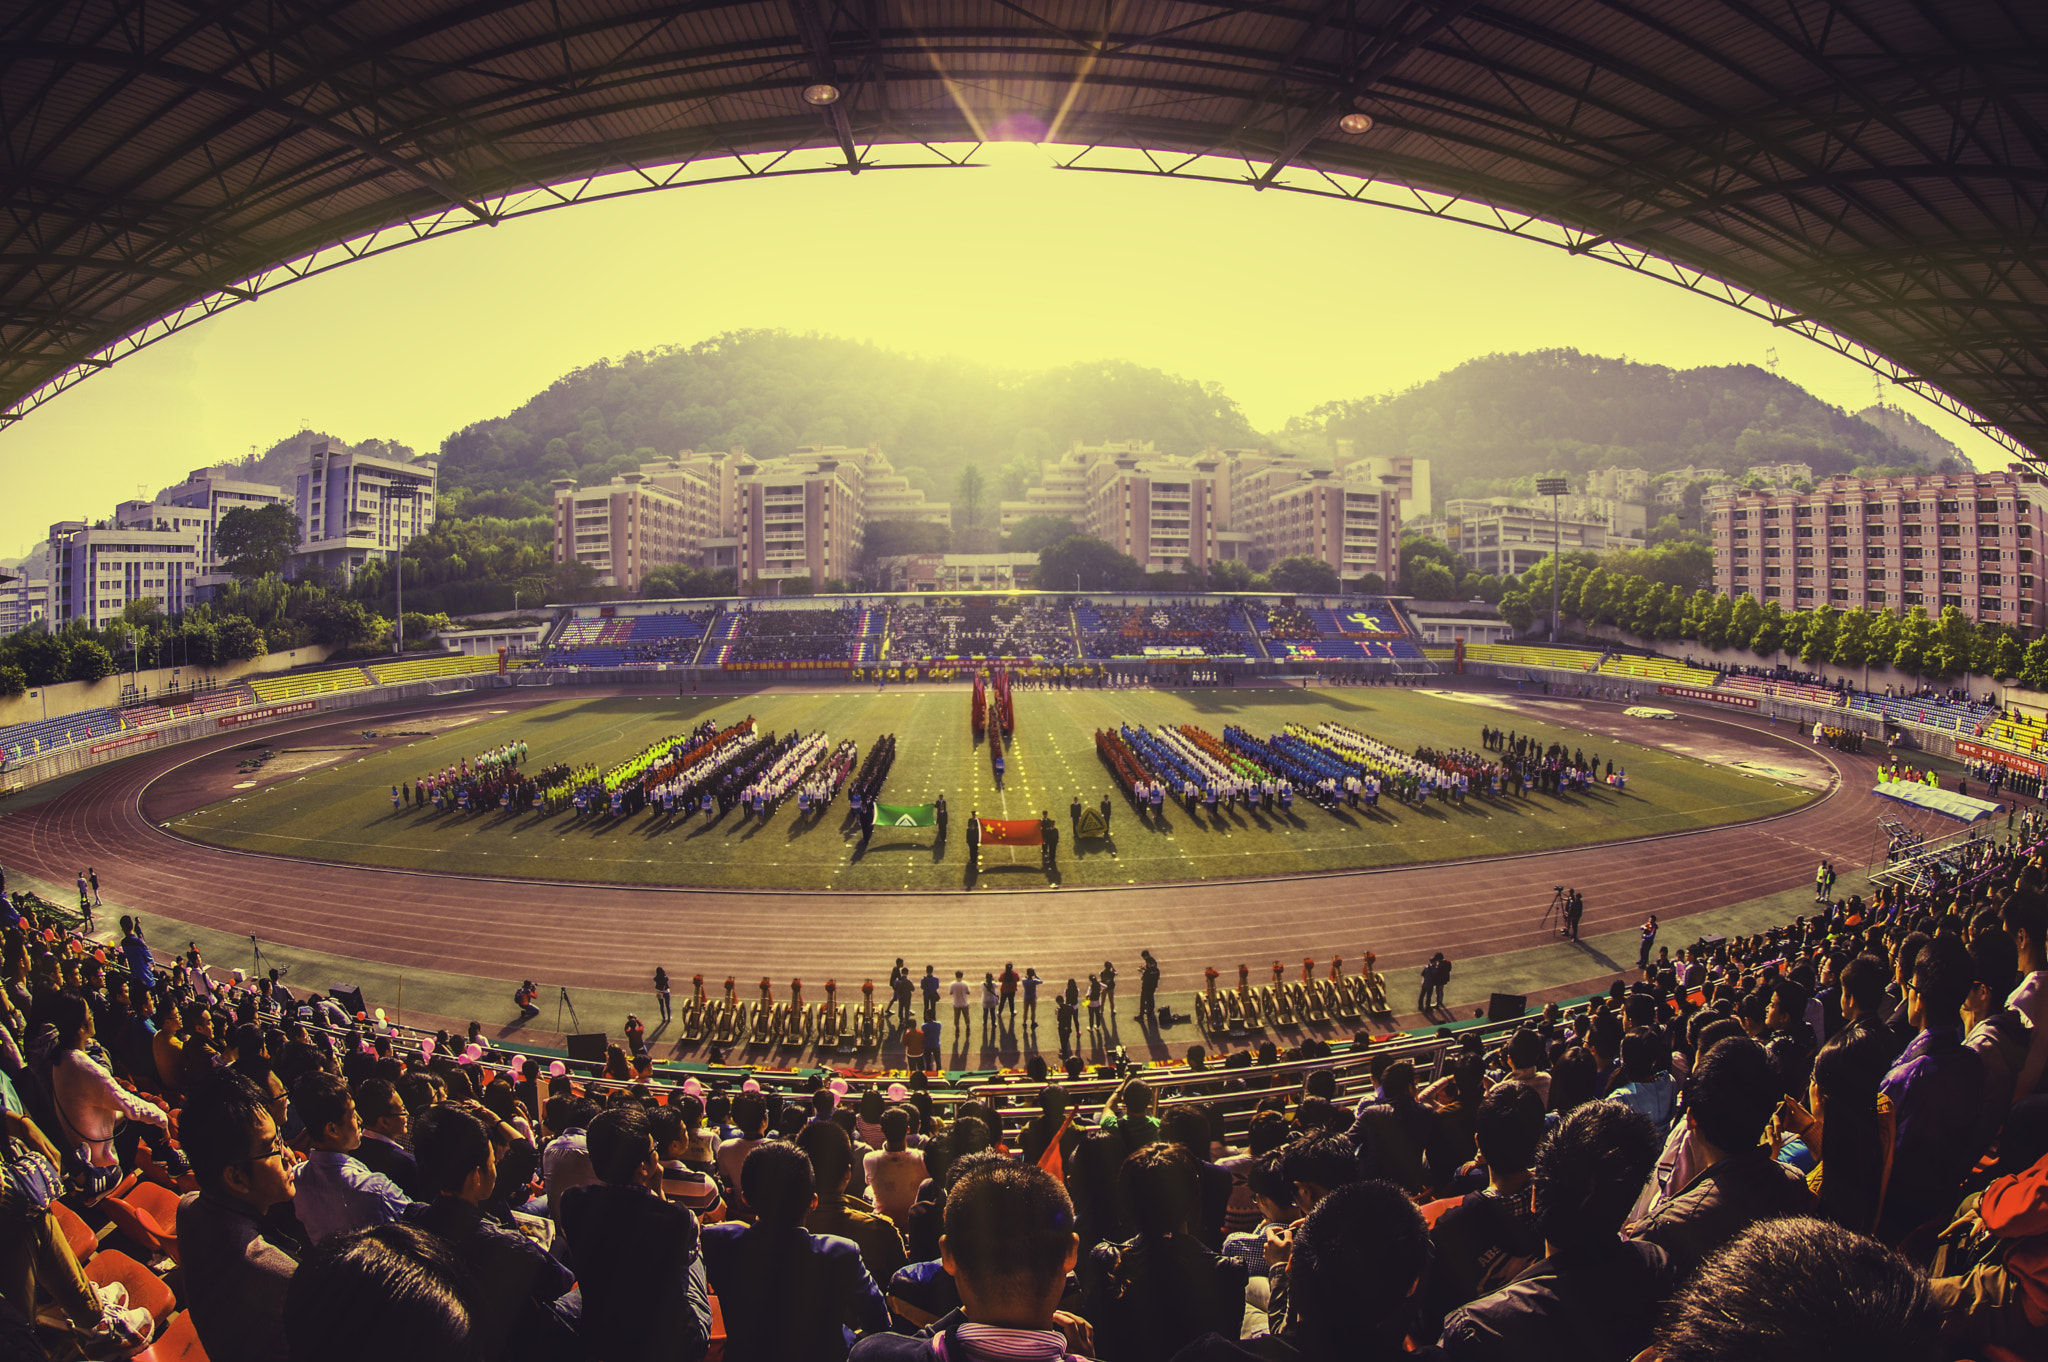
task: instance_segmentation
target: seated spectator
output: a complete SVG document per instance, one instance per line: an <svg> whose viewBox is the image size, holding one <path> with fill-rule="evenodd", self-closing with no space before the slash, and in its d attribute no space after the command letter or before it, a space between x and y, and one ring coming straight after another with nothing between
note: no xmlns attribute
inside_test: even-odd
<svg viewBox="0 0 2048 1362"><path fill-rule="evenodd" d="M303 1076L291 1097L312 1142L305 1165L299 1172L294 1207L311 1242L317 1246L337 1234L397 1221L410 1200L395 1184L351 1156L362 1140L362 1125L347 1084L337 1075L321 1071Z"/></svg>
<svg viewBox="0 0 2048 1362"><path fill-rule="evenodd" d="M1226 1236L1252 1231L1261 1223L1262 1213L1249 1182L1250 1172L1253 1165L1286 1143L1289 1134L1284 1116L1275 1112L1254 1113L1249 1128L1244 1152L1228 1152L1216 1165L1232 1176L1232 1195L1226 1209L1225 1222Z"/></svg>
<svg viewBox="0 0 2048 1362"><path fill-rule="evenodd" d="M469 1274L476 1308L476 1362L517 1359L521 1362L571 1362L581 1356L575 1332L580 1306L572 1275L560 1262L525 1235L492 1219L481 1209L495 1186L497 1171L492 1142L482 1122L458 1106L437 1106L423 1114L415 1139L417 1174L430 1196L407 1207L402 1220L444 1241Z"/></svg>
<svg viewBox="0 0 2048 1362"><path fill-rule="evenodd" d="M852 1362L928 1362L934 1355L960 1362L983 1358L1053 1358L1072 1352L1092 1357L1095 1348L1087 1322L1057 1309L1079 1250L1073 1209L1058 1181L1036 1165L975 1159L947 1197L941 1246L943 1267L958 1291L960 1305L910 1338L887 1333L866 1336L851 1351Z"/></svg>
<svg viewBox="0 0 2048 1362"><path fill-rule="evenodd" d="M741 1192L757 1219L752 1225L728 1222L704 1230L706 1272L720 1299L728 1333L725 1356L728 1362L834 1362L846 1356L853 1333L886 1329L890 1320L884 1300L862 1262L858 1247L847 1239L807 1232L802 1224L816 1202L811 1162L796 1146L778 1141L760 1144L748 1156L741 1170Z"/></svg>
<svg viewBox="0 0 2048 1362"><path fill-rule="evenodd" d="M1689 1081L1686 1117L1695 1176L1632 1230L1633 1236L1665 1249L1677 1281L1684 1281L1711 1255L1758 1221L1809 1214L1815 1201L1797 1170L1777 1161L1762 1137L1781 1100L1781 1071L1764 1049L1745 1037L1725 1038L1706 1055Z"/></svg>
<svg viewBox="0 0 2048 1362"><path fill-rule="evenodd" d="M1343 1358L1361 1362L1399 1362L1428 1356L1433 1350L1407 1351L1405 1337L1415 1313L1415 1300L1430 1258L1428 1231L1421 1214L1397 1185L1378 1180L1342 1186L1320 1201L1293 1238L1288 1257L1294 1319L1278 1334L1239 1343L1233 1334L1217 1332L1201 1338L1178 1354L1175 1362L1233 1362L1237 1359L1288 1362Z"/></svg>
<svg viewBox="0 0 2048 1362"><path fill-rule="evenodd" d="M0 1294L24 1322L36 1318L38 1285L78 1331L78 1341L90 1350L111 1349L123 1357L150 1343L155 1323L148 1310L127 1308L125 1287L100 1288L85 1274L52 1207L37 1210L14 1192L5 1194L5 1214L0 1216ZM8 1158L15 1158L16 1146L39 1153L54 1170L63 1168L63 1156L32 1121L15 1111L0 1111L0 1132L9 1144ZM36 1353L10 1351L10 1356L40 1356Z"/></svg>
<svg viewBox="0 0 2048 1362"><path fill-rule="evenodd" d="M423 1189L414 1157L401 1143L410 1130L410 1117L393 1084L386 1078L370 1078L355 1084L354 1097L363 1127L363 1138L354 1156L373 1172L383 1175L400 1188L408 1197L417 1200L432 1194Z"/></svg>
<svg viewBox="0 0 2048 1362"><path fill-rule="evenodd" d="M1919 1032L1885 1076L1879 1091L1891 1101L1897 1125L1894 1152L1879 1225L1879 1239L1894 1244L1937 1216L1945 1226L1956 1201L1960 1181L1973 1159L1971 1137L1981 1112L1984 1084L1982 1059L1962 1043L1960 1007L1974 982L1974 968L1960 939L1944 934L1923 946L1905 987L1907 1019Z"/></svg>
<svg viewBox="0 0 2048 1362"><path fill-rule="evenodd" d="M1755 1225L1705 1263L1674 1301L1649 1354L1663 1362L1832 1362L1934 1362L1941 1356L1937 1320L1925 1279L1908 1262L1869 1239L1815 1219L1780 1219Z"/></svg>
<svg viewBox="0 0 2048 1362"><path fill-rule="evenodd" d="M1430 1232L1434 1251L1427 1296L1430 1317L1439 1320L1448 1312L1508 1285L1543 1256L1543 1240L1536 1223L1530 1167L1547 1127L1543 1105L1534 1084L1512 1080L1496 1086L1479 1105L1475 1126L1478 1149L1486 1167L1487 1186L1449 1204L1438 1216Z"/></svg>
<svg viewBox="0 0 2048 1362"><path fill-rule="evenodd" d="M1519 1082L1532 1087L1547 1108L1552 1078L1543 1068L1548 1056L1548 1048L1540 1031L1530 1025L1518 1029L1510 1039L1506 1048L1511 1071L1500 1082Z"/></svg>
<svg viewBox="0 0 2048 1362"><path fill-rule="evenodd" d="M1228 1234L1221 1250L1222 1256L1243 1261L1250 1277L1263 1278L1269 1273L1264 1255L1270 1231L1284 1233L1301 1218L1296 1211L1293 1185L1285 1177L1285 1149L1273 1149L1252 1162L1246 1174L1247 1185L1260 1217L1248 1230Z"/></svg>
<svg viewBox="0 0 2048 1362"><path fill-rule="evenodd" d="M1669 1070L1669 1048L1661 1034L1647 1030L1634 1030L1625 1034L1621 1041L1622 1083L1610 1094L1611 1099L1645 1116L1662 1135L1670 1126L1676 1102L1677 1084Z"/></svg>
<svg viewBox="0 0 2048 1362"><path fill-rule="evenodd" d="M291 1158L259 1093L244 1076L227 1071L193 1088L180 1115L180 1137L200 1189L181 1198L176 1221L184 1276L184 1296L200 1341L212 1362L281 1362L286 1356L284 1321L287 1286L298 1265L298 1246L268 1236L264 1219L273 1209L294 1200Z"/></svg>
<svg viewBox="0 0 2048 1362"><path fill-rule="evenodd" d="M118 1169L122 1162L115 1148L115 1135L124 1121L143 1123L168 1131L169 1117L162 1109L126 1090L96 1054L93 1013L82 995L66 988L49 999L46 1014L48 1028L32 1039L30 1052L42 1056L37 1073L46 1080L55 1118L54 1141L66 1150L83 1151L85 1161L97 1168ZM116 1171L103 1175L117 1181Z"/></svg>
<svg viewBox="0 0 2048 1362"><path fill-rule="evenodd" d="M388 1224L336 1235L307 1258L287 1290L283 1335L293 1362L359 1362L370 1340L381 1362L440 1362L473 1356L481 1322L472 1303L475 1284L452 1249L433 1234L410 1225Z"/></svg>
<svg viewBox="0 0 2048 1362"><path fill-rule="evenodd" d="M1437 1112L1417 1100L1415 1068L1411 1060L1397 1060L1383 1070L1376 1094L1360 1103L1349 1134L1364 1174L1396 1182L1414 1195L1438 1183L1447 1169L1431 1169L1431 1155L1438 1152L1442 1127Z"/></svg>
<svg viewBox="0 0 2048 1362"><path fill-rule="evenodd" d="M2031 1039L2021 1014L2005 1004L2018 979L2017 952L2010 937L2002 928L1979 932L1970 942L1969 951L1976 979L1961 1008L1966 1046L1978 1053L1985 1071L1984 1099L1970 1145L1978 1156L1990 1147L2013 1102L2013 1094L2019 1072L2023 1068Z"/></svg>
<svg viewBox="0 0 2048 1362"><path fill-rule="evenodd" d="M644 1109L623 1104L591 1119L585 1145L597 1182L563 1189L558 1216L569 1262L573 1263L583 1302L582 1340L592 1355L619 1362L690 1361L702 1357L708 1345L711 1315L697 1222L689 1212L659 1196L661 1166Z"/></svg>
<svg viewBox="0 0 2048 1362"><path fill-rule="evenodd" d="M550 1137L541 1152L540 1163L547 1215L559 1223L560 1197L568 1188L593 1184L599 1180L592 1166L587 1147L587 1128L598 1112L596 1104L587 1098L549 1097L545 1105L543 1119L544 1132Z"/></svg>
<svg viewBox="0 0 2048 1362"><path fill-rule="evenodd" d="M1651 1328L1673 1277L1664 1251L1650 1243L1620 1239L1622 1225L1655 1162L1661 1142L1650 1120L1614 1102L1584 1103L1563 1119L1538 1151L1533 1177L1537 1227L1544 1237L1546 1256L1515 1282L1454 1312L1445 1322L1439 1344L1449 1359L1630 1358L1650 1340Z"/></svg>
<svg viewBox="0 0 2048 1362"><path fill-rule="evenodd" d="M795 1141L811 1161L817 1201L804 1220L804 1228L816 1235L833 1235L850 1240L859 1248L863 1263L874 1282L886 1282L908 1261L902 1235L890 1220L876 1213L873 1204L851 1192L852 1144L844 1129L827 1119L809 1123Z"/></svg>
<svg viewBox="0 0 2048 1362"><path fill-rule="evenodd" d="M910 1113L900 1105L882 1111L879 1123L885 1147L866 1153L864 1160L865 1178L877 1211L900 1226L906 1219L926 1175L922 1152L907 1147Z"/></svg>
<svg viewBox="0 0 2048 1362"><path fill-rule="evenodd" d="M716 1158L718 1175L725 1190L729 1214L733 1218L750 1221L753 1217L741 1189L740 1174L747 1156L766 1138L768 1119L767 1101L761 1093L742 1091L731 1105L731 1121L740 1134L721 1143Z"/></svg>
<svg viewBox="0 0 2048 1362"><path fill-rule="evenodd" d="M694 1167L688 1161L693 1136L687 1125L687 1115L680 1105L653 1106L648 1111L651 1132L662 1161L661 1193L667 1200L688 1208L702 1223L722 1218L723 1202L716 1179L712 1174Z"/></svg>
<svg viewBox="0 0 2048 1362"><path fill-rule="evenodd" d="M1945 1230L1936 1253L1930 1287L1943 1317L1943 1336L1952 1348L1976 1353L1996 1346L2025 1356L2048 1329L2048 1097L2033 1097L2015 1105L2004 1125L1992 1181L1982 1194L1965 1199L1952 1226Z"/></svg>
<svg viewBox="0 0 2048 1362"><path fill-rule="evenodd" d="M1161 1139L1185 1152L1199 1180L1198 1215L1194 1227L1202 1242L1213 1250L1221 1250L1224 1234L1224 1221L1233 1187L1231 1175L1209 1159L1211 1140L1210 1112L1205 1104L1176 1106L1161 1119Z"/></svg>
<svg viewBox="0 0 2048 1362"><path fill-rule="evenodd" d="M1092 1323L1101 1352L1119 1362L1167 1362L1179 1349L1212 1330L1234 1337L1241 1327L1248 1273L1242 1261L1220 1259L1202 1243L1195 1230L1201 1188L1187 1154L1173 1145L1154 1143L1127 1157L1118 1174L1119 1187L1130 1208L1138 1233L1127 1242L1098 1244L1089 1254L1082 1273L1083 1303L1080 1313Z"/></svg>

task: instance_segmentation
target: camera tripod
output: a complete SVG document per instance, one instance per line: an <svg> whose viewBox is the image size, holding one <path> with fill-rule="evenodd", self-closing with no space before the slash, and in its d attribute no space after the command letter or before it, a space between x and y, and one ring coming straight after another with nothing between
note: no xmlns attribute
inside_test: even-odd
<svg viewBox="0 0 2048 1362"><path fill-rule="evenodd" d="M1558 934L1563 935L1567 930L1566 908L1567 898L1565 886L1559 885L1554 887L1553 897L1546 910L1540 925L1546 929L1554 928Z"/></svg>
<svg viewBox="0 0 2048 1362"><path fill-rule="evenodd" d="M574 1004L566 987L559 988L557 1030L561 1030L561 1013L566 1008L572 1023L580 1033L582 1028Z"/></svg>

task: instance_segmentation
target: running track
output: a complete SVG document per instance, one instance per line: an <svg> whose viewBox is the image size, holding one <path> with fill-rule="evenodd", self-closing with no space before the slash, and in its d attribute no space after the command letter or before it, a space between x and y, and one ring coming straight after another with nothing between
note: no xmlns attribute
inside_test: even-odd
<svg viewBox="0 0 2048 1362"><path fill-rule="evenodd" d="M1152 948L1166 970L1162 992L1195 990L1208 963L1229 975L1236 964L1343 955L1353 968L1369 944L1391 980L1403 980L1437 949L1464 960L1556 942L1539 924L1555 883L1572 883L1586 896L1585 935L1631 927L1650 911L1665 922L1809 883L1821 857L1847 869L1868 859L1881 802L1870 795L1875 759L1818 749L1841 778L1819 802L1773 820L1657 839L1477 862L1271 881L1213 881L1115 890L835 895L621 888L467 879L287 860L206 847L166 833L143 816L145 793L160 818L183 811L176 768L256 735L235 730L99 768L53 799L0 817L0 863L64 885L90 864L122 901L207 927L404 968L510 980L532 976L573 987L639 991L657 959L678 979L838 978L849 994L862 977L885 978L891 961L1033 963L1046 978L1081 976L1114 958L1135 987L1138 947ZM555 702L556 691L495 691L447 701L353 710L262 728L271 742L360 727L373 716ZM1722 736L1766 747L1798 736L1749 718L1687 712L1680 734L1717 723L1748 732ZM1615 706L1575 702L1556 720L1655 742ZM1512 726L1512 717L1475 708L1474 721Z"/></svg>

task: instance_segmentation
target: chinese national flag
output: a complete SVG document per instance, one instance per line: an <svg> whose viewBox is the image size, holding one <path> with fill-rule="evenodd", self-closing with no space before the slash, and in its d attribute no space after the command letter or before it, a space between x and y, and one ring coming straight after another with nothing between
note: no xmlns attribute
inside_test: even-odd
<svg viewBox="0 0 2048 1362"><path fill-rule="evenodd" d="M1037 846L1042 844L1040 822L1034 819L1012 820L980 819L981 845Z"/></svg>

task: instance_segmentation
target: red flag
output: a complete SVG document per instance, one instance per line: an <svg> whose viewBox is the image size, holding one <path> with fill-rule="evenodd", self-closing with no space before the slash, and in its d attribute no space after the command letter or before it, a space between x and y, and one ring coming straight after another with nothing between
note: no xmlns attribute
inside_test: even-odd
<svg viewBox="0 0 2048 1362"><path fill-rule="evenodd" d="M980 819L981 845L1037 846L1042 844L1040 821L1033 819L1012 820Z"/></svg>

